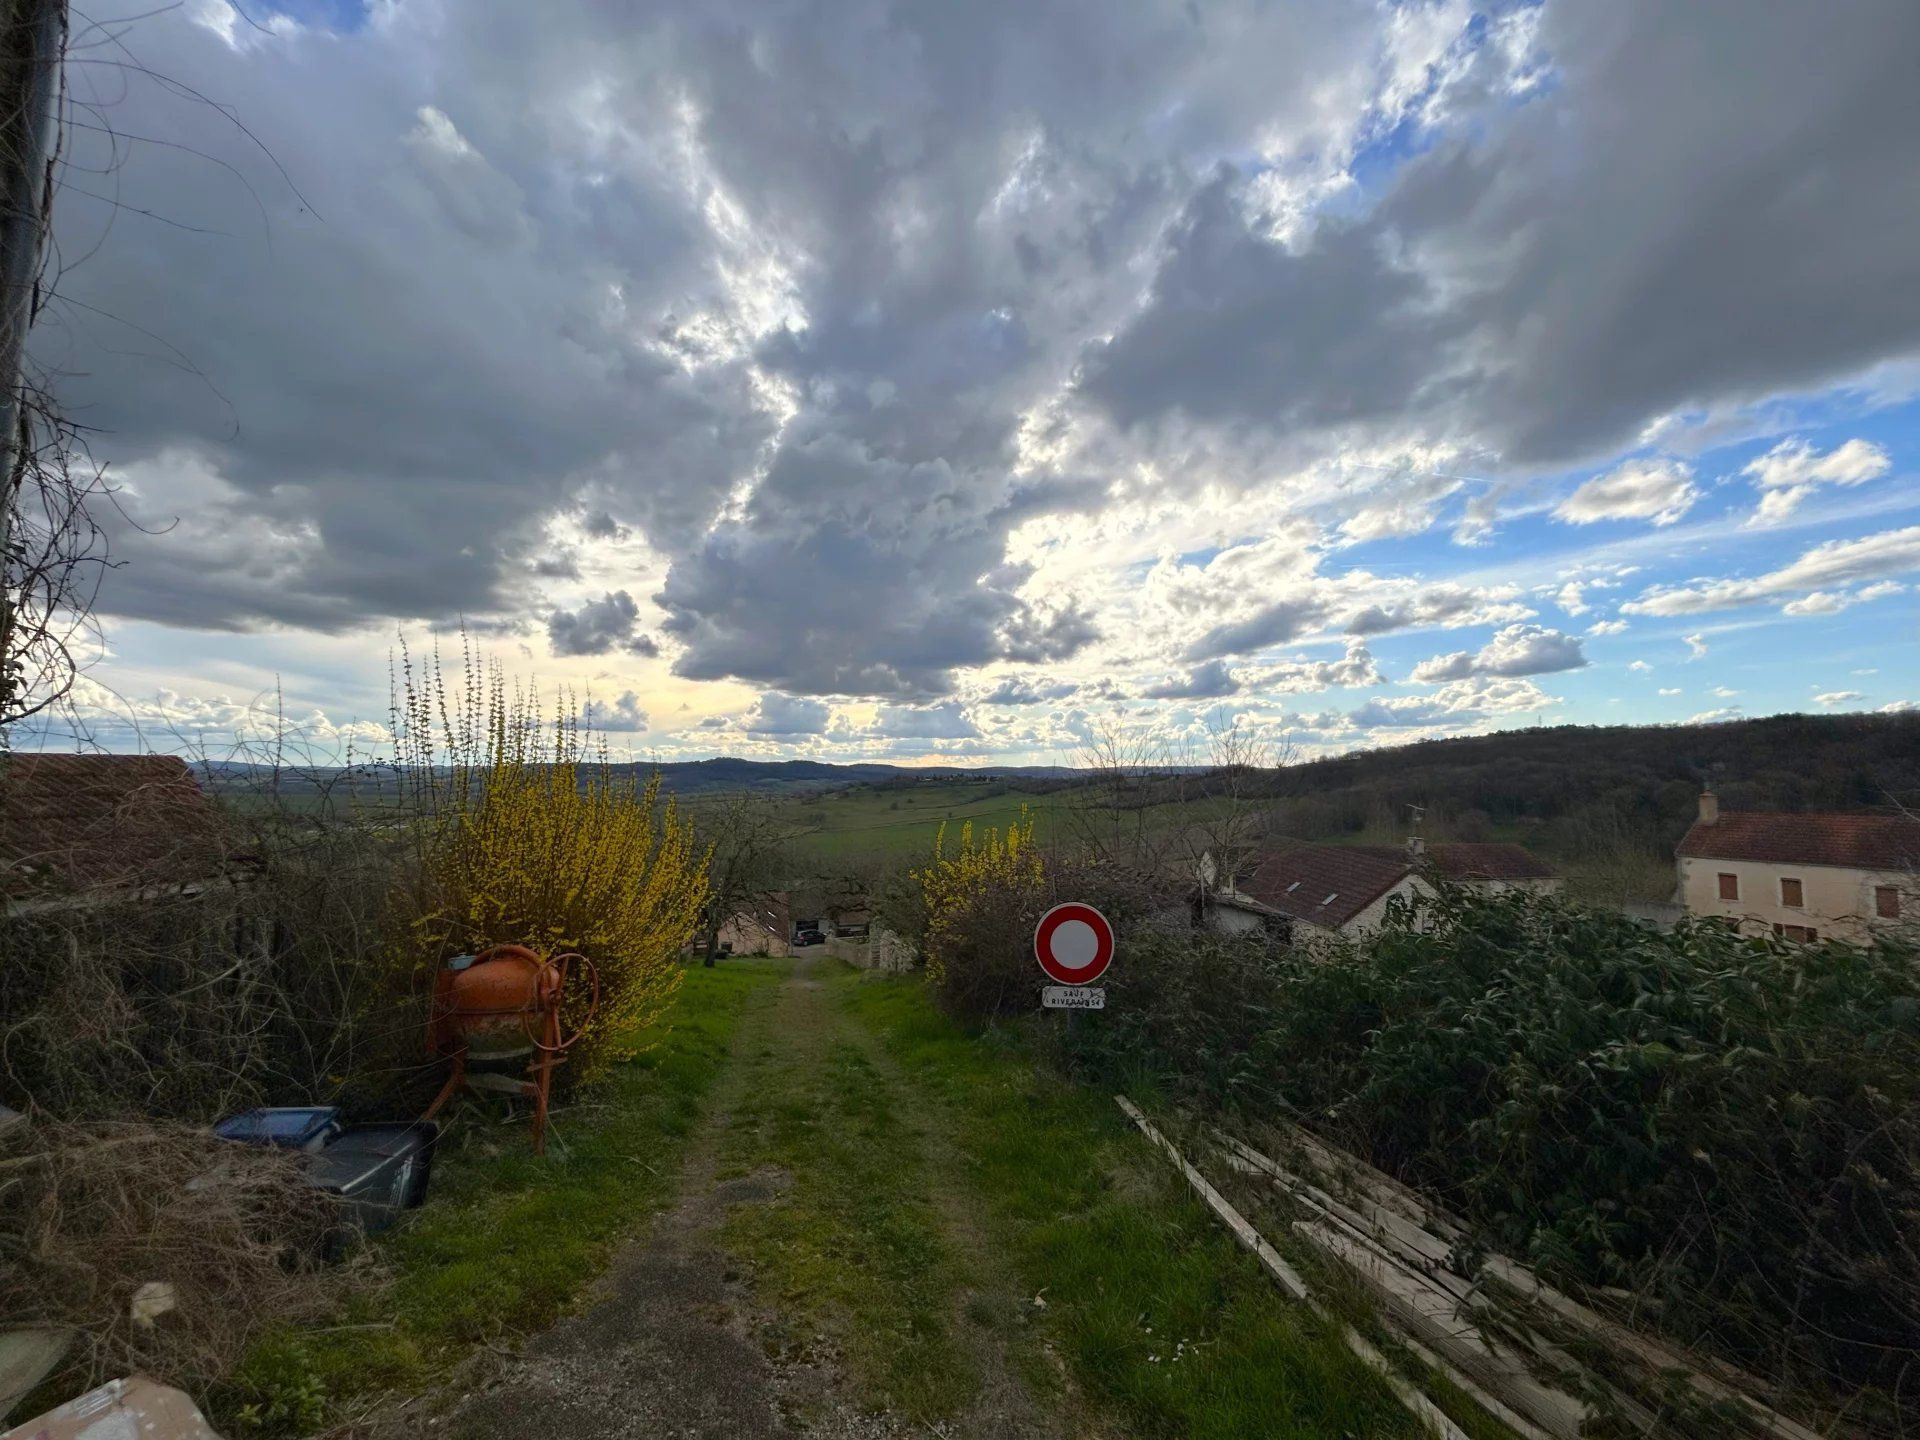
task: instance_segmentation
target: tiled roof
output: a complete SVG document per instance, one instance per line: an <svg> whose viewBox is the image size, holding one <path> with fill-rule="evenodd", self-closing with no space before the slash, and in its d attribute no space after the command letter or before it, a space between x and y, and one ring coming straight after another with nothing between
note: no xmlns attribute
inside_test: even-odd
<svg viewBox="0 0 1920 1440"><path fill-rule="evenodd" d="M219 867L218 816L182 759L168 756L73 754L16 754L0 762L0 895L67 893L109 886L176 884L210 877Z"/></svg>
<svg viewBox="0 0 1920 1440"><path fill-rule="evenodd" d="M1695 822L1675 850L1679 856L1725 860L1806 864L1879 871L1906 871L1920 868L1920 821L1900 815L1724 811L1714 823Z"/></svg>
<svg viewBox="0 0 1920 1440"><path fill-rule="evenodd" d="M1262 854L1253 870L1237 887L1242 893L1286 915L1329 928L1340 928L1410 873L1406 852L1371 847L1300 845Z"/></svg>
<svg viewBox="0 0 1920 1440"><path fill-rule="evenodd" d="M1252 873L1237 885L1238 894L1292 917L1336 929L1344 925L1415 870L1410 853L1402 847L1298 844L1259 855ZM1425 855L1439 873L1456 881L1545 879L1551 877L1553 870L1516 843L1439 844L1428 848Z"/></svg>
<svg viewBox="0 0 1920 1440"><path fill-rule="evenodd" d="M1467 881L1484 880L1518 880L1551 878L1554 873L1551 867L1520 845L1508 842L1486 843L1446 843L1429 846L1427 853L1436 869L1451 879Z"/></svg>

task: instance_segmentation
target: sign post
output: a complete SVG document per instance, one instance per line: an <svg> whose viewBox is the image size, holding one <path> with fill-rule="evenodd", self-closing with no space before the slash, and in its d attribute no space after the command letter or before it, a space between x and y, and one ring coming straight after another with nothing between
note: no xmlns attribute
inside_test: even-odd
<svg viewBox="0 0 1920 1440"><path fill-rule="evenodd" d="M1066 902L1053 907L1041 917L1034 935L1034 952L1040 968L1052 983L1041 990L1042 1008L1072 1011L1105 1009L1105 991L1092 985L1106 972L1114 956L1115 940L1112 924L1095 908L1080 902Z"/></svg>

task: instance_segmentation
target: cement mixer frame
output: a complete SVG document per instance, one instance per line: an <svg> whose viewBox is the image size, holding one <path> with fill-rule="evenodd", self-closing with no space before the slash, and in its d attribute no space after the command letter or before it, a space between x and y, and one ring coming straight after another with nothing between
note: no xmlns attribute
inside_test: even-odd
<svg viewBox="0 0 1920 1440"><path fill-rule="evenodd" d="M527 946L497 943L471 955L455 956L436 971L427 1039L433 1055L450 1060L450 1074L423 1117L433 1119L459 1089L492 1089L534 1100L533 1151L543 1156L554 1070L584 1033L600 1002L599 976L593 961L574 951L543 957ZM531 1052L523 1080L487 1072L470 1073L468 1062L473 1036L488 1032L498 1035L516 1018ZM583 971L591 985L587 1013L571 1036L562 1035L560 1011L569 976Z"/></svg>

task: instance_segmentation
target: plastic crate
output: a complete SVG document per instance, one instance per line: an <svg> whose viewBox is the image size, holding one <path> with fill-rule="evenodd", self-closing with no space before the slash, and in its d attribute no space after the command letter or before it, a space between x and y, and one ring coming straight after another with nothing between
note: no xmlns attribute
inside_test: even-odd
<svg viewBox="0 0 1920 1440"><path fill-rule="evenodd" d="M242 1143L314 1152L320 1151L342 1133L338 1107L266 1107L252 1110L223 1119L214 1126L214 1133L221 1138Z"/></svg>
<svg viewBox="0 0 1920 1440"><path fill-rule="evenodd" d="M403 1212L424 1202L440 1126L430 1121L365 1124L347 1127L325 1148L312 1155L307 1167L310 1182L340 1199L344 1222L365 1233L376 1233L394 1224Z"/></svg>

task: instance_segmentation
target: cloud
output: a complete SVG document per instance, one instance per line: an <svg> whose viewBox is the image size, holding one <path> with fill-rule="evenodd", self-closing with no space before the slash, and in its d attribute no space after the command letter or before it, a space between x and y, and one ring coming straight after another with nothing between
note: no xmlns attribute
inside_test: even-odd
<svg viewBox="0 0 1920 1440"><path fill-rule="evenodd" d="M1782 608L1782 613L1791 616L1824 615L1836 613L1856 604L1869 602L1905 592L1906 587L1898 582L1884 581L1862 587L1851 592L1814 591L1796 600L1787 602Z"/></svg>
<svg viewBox="0 0 1920 1440"><path fill-rule="evenodd" d="M1037 682L1019 677L1008 677L992 690L978 697L980 704L1010 706L1025 706L1062 699L1073 694L1077 687L1067 682Z"/></svg>
<svg viewBox="0 0 1920 1440"><path fill-rule="evenodd" d="M1640 673L1650 673L1654 667L1648 662L1637 659L1628 663L1627 669L1631 672Z"/></svg>
<svg viewBox="0 0 1920 1440"><path fill-rule="evenodd" d="M1587 663L1581 639L1535 625L1515 624L1501 630L1477 652L1462 651L1431 658L1416 665L1409 679L1424 684L1463 679L1475 675L1512 677L1557 672L1584 667Z"/></svg>
<svg viewBox="0 0 1920 1440"><path fill-rule="evenodd" d="M1708 654L1710 647L1702 634L1695 633L1682 637L1689 651L1688 660L1699 660Z"/></svg>
<svg viewBox="0 0 1920 1440"><path fill-rule="evenodd" d="M1586 633L1595 637L1607 637L1624 633L1630 628L1627 621L1616 619L1595 622L1588 627Z"/></svg>
<svg viewBox="0 0 1920 1440"><path fill-rule="evenodd" d="M1715 724L1740 719L1744 713L1740 707L1720 707L1696 713L1689 717L1685 723L1690 724Z"/></svg>
<svg viewBox="0 0 1920 1440"><path fill-rule="evenodd" d="M1457 49L1421 110L1434 121L1422 152L1379 185L1376 202L1294 234L1264 201L1259 178L1230 172L1199 192L1180 216L1142 311L1083 355L1081 392L1121 425L1258 425L1280 435L1403 428L1468 436L1510 466L1572 464L1630 446L1658 420L1827 383L1913 352L1920 311L1910 280L1911 195L1890 177L1911 178L1920 160L1896 143L1913 122L1896 58L1920 39L1920 14L1889 0L1837 33L1819 12L1774 10L1758 25L1743 7L1675 7L1653 0L1552 5L1530 12L1524 42Z"/></svg>
<svg viewBox="0 0 1920 1440"><path fill-rule="evenodd" d="M1556 602L1568 615L1575 616L1583 614L1590 608L1584 599L1583 593L1584 587L1581 581L1569 581L1564 584L1556 594Z"/></svg>
<svg viewBox="0 0 1920 1440"><path fill-rule="evenodd" d="M1866 698L1862 692L1851 690L1841 690L1817 694L1813 697L1816 704L1829 708L1845 704L1853 704Z"/></svg>
<svg viewBox="0 0 1920 1440"><path fill-rule="evenodd" d="M880 706L873 733L886 738L944 740L978 738L981 733L960 702L949 701L934 705L912 706L887 703Z"/></svg>
<svg viewBox="0 0 1920 1440"><path fill-rule="evenodd" d="M1692 468L1684 463L1670 460L1631 461L1610 473L1585 482L1553 510L1555 517L1572 524L1586 524L1604 520L1645 519L1659 527L1677 522L1698 499L1700 492L1692 481Z"/></svg>
<svg viewBox="0 0 1920 1440"><path fill-rule="evenodd" d="M70 695L73 716L91 744L113 751L171 750L198 758L251 760L277 753L285 764L336 764L391 752L391 736L385 724L338 717L321 708L284 708L278 697L270 692L242 701L225 694L195 695L164 687L148 696L121 695L85 675L77 679Z"/></svg>
<svg viewBox="0 0 1920 1440"><path fill-rule="evenodd" d="M1869 581L1920 569L1920 525L1858 538L1827 541L1808 550L1790 564L1752 579L1723 579L1693 585L1654 587L1620 608L1626 613L1657 616L1694 614L1766 602L1794 592L1816 592L1822 587Z"/></svg>
<svg viewBox="0 0 1920 1440"><path fill-rule="evenodd" d="M1676 697L1683 694L1683 689L1676 687L1670 688L1662 688L1657 691L1658 695L1664 698Z"/></svg>
<svg viewBox="0 0 1920 1440"><path fill-rule="evenodd" d="M1183 677L1176 677L1147 688L1141 693L1145 699L1195 698L1217 698L1237 694L1242 688L1242 681L1230 672L1225 661L1216 659L1196 667Z"/></svg>
<svg viewBox="0 0 1920 1440"><path fill-rule="evenodd" d="M826 730L831 706L820 700L770 691L761 695L741 727L747 734L777 737L808 736L821 734Z"/></svg>
<svg viewBox="0 0 1920 1440"><path fill-rule="evenodd" d="M550 648L556 656L579 656L602 655L616 649L647 657L656 656L660 650L655 639L637 632L638 606L626 590L607 592L600 600L588 602L573 611L555 610L548 615L547 624Z"/></svg>
<svg viewBox="0 0 1920 1440"><path fill-rule="evenodd" d="M632 691L623 691L611 706L589 700L583 707L584 716L592 727L605 732L643 732L649 728L649 717L641 707L637 694Z"/></svg>
<svg viewBox="0 0 1920 1440"><path fill-rule="evenodd" d="M1542 485L1582 514L1677 514L1706 434L1748 436L1841 386L1875 404L1920 349L1920 288L1910 284L1915 156L1905 63L1920 35L1914 7L1879 0L1841 26L1814 7L1421 4L887 5L671 0L645 5L368 5L349 35L275 20L270 34L194 5L135 26L115 128L142 136L114 177L118 202L222 234L187 233L75 193L56 209L60 253L102 252L66 277L33 346L112 461L144 530L116 525L105 613L219 641L209 666L298 657L301 631L364 639L404 620L449 621L616 670L660 643L681 679L758 693L919 706L977 694L1012 661L1074 686L1224 665L1278 694L1323 682L1280 650L1303 641L1526 622L1545 575L1591 588L1591 570L1490 550L1483 575L1448 575L1458 556L1401 541L1447 524L1465 541L1537 522ZM79 130L66 153L79 172L102 167L119 139ZM1851 594L1864 580L1816 582L1778 595Z"/></svg>
<svg viewBox="0 0 1920 1440"><path fill-rule="evenodd" d="M1545 709L1560 703L1527 679L1475 679L1447 683L1428 695L1384 697L1371 700L1348 714L1348 722L1357 729L1424 728L1461 725L1496 715Z"/></svg>
<svg viewBox="0 0 1920 1440"><path fill-rule="evenodd" d="M1043 511L1065 492L1056 486L1018 482L1002 471L941 461L909 461L861 438L826 430L789 435L739 518L724 523L675 560L656 599L669 616L663 628L686 647L674 663L675 674L694 679L743 678L798 693L934 697L954 687L954 671L1005 659L1036 661L1066 659L1093 639L1092 625L1078 608L1045 609L1018 595L1021 576L1002 565L1006 535L1025 516Z"/></svg>
<svg viewBox="0 0 1920 1440"><path fill-rule="evenodd" d="M1879 713L1890 714L1912 713L1920 710L1920 703L1912 700L1896 700L1879 706Z"/></svg>
<svg viewBox="0 0 1920 1440"><path fill-rule="evenodd" d="M1789 438L1742 468L1761 492L1761 505L1750 523L1766 523L1783 519L1793 511L1821 484L1855 486L1885 474L1891 467L1891 460L1883 448L1859 438L1851 439L1822 455L1803 439Z"/></svg>
<svg viewBox="0 0 1920 1440"><path fill-rule="evenodd" d="M1255 672L1248 678L1248 689L1261 694L1303 694L1334 688L1357 688L1384 683L1384 679L1371 652L1363 643L1349 639L1344 656L1336 661L1287 662Z"/></svg>

